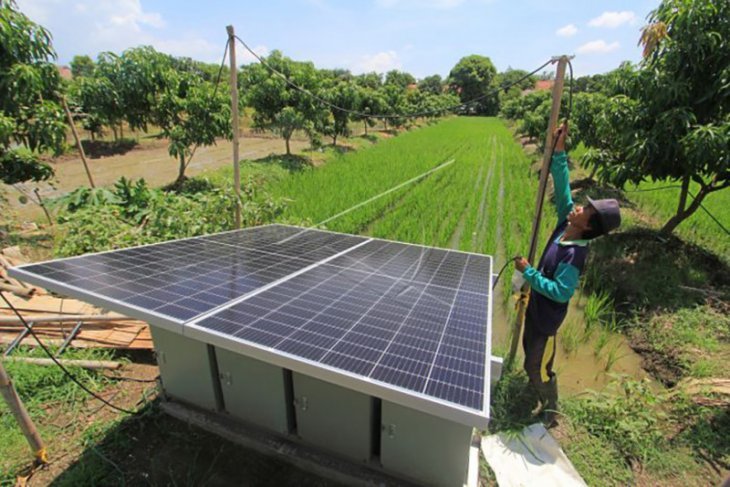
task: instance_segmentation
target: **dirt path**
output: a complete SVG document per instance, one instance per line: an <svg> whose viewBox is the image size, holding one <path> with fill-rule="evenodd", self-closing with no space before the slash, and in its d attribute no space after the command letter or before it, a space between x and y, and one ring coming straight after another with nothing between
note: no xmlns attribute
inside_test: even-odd
<svg viewBox="0 0 730 487"><path fill-rule="evenodd" d="M129 179L144 178L151 186L160 186L170 183L177 177L178 165L177 160L168 154L166 141L147 141L126 154L89 160L90 170L97 186L109 186L123 176ZM64 157L52 163L55 173L55 179L50 183L28 183L16 185L23 191L31 194L37 186L42 198L53 198L67 193L81 186L88 186L88 180L79 157ZM202 147L197 150L187 170L187 176L195 176L207 170L214 169L230 164L232 159L232 141L220 140L215 146ZM254 137L247 135L240 139L240 159L258 159L274 153L284 153L284 144L281 139L268 137ZM17 213L18 219L31 220L42 215L41 209L35 203L21 204L16 196L20 194L8 188L8 197L10 205ZM296 154L309 147L309 143L302 140L291 140L292 152Z"/></svg>

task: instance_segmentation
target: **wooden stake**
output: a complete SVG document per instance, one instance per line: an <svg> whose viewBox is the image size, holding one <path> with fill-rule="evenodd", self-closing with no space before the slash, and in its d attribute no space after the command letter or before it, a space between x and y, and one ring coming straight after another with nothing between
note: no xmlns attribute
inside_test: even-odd
<svg viewBox="0 0 730 487"><path fill-rule="evenodd" d="M567 56L561 56L558 60L555 81L552 93L552 106L546 136L536 204L536 212L532 227L532 232L528 257L529 262L536 265L535 260L544 201L552 155L554 133L557 127L560 110L566 66L569 59ZM529 297L529 286L526 282L522 287L518 304L518 310L514 325L510 350L506 363L507 370L511 369L517 352Z"/></svg>
<svg viewBox="0 0 730 487"><path fill-rule="evenodd" d="M61 97L62 104L64 109L75 140L76 144L78 150L91 187L95 189L95 186L88 164L85 153L76 129L75 124L73 120L72 115L67 104L65 97Z"/></svg>
<svg viewBox="0 0 730 487"><path fill-rule="evenodd" d="M44 444L27 411L24 406L3 366L2 360L0 363L0 392L16 420L31 448L38 463L43 464L47 463L47 455Z"/></svg>
<svg viewBox="0 0 730 487"><path fill-rule="evenodd" d="M237 74L236 57L235 50L236 40L233 26L230 25L226 27L229 38L230 81L231 98L233 145L234 188L236 199L235 228L237 229L241 228L241 212L240 189L239 145L239 123L238 100Z"/></svg>

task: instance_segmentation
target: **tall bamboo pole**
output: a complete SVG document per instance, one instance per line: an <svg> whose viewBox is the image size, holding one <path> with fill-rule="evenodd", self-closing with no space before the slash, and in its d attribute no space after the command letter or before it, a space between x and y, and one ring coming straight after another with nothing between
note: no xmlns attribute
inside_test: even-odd
<svg viewBox="0 0 730 487"><path fill-rule="evenodd" d="M231 100L233 143L234 190L236 197L235 229L239 229L241 226L240 178L239 155L239 122L238 99L237 72L235 48L236 42L234 30L234 26L230 25L226 27L229 38L230 79Z"/></svg>
<svg viewBox="0 0 730 487"><path fill-rule="evenodd" d="M552 106L546 136L536 204L536 212L533 222L528 261L534 264L538 242L543 206L553 149L554 135L558 122L566 68L569 58L565 55L559 57L552 93ZM507 369L511 368L517 351L529 297L529 286L526 282L521 289L518 305L518 310L514 325L510 350L506 365Z"/></svg>
<svg viewBox="0 0 730 487"><path fill-rule="evenodd" d="M61 97L62 104L72 131L73 136L83 164L85 170L91 187L95 189L95 186L88 164L84 150L82 145L71 113L67 104L66 100L64 96Z"/></svg>
<svg viewBox="0 0 730 487"><path fill-rule="evenodd" d="M0 361L0 392L21 429L33 452L37 462L43 464L47 463L47 455L45 447L42 440L29 415L15 389L10 378L4 369L2 361Z"/></svg>

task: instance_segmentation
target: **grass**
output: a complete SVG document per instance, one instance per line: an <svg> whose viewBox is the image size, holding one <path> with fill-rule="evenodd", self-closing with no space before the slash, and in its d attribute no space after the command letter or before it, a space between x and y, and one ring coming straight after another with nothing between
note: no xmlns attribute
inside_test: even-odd
<svg viewBox="0 0 730 487"><path fill-rule="evenodd" d="M627 188L627 194L631 200L637 202L644 211L657 221L657 228L665 223L675 213L679 200L680 188L658 189L670 186L678 186L679 183L660 181L656 182L645 182L634 188ZM726 262L730 262L730 239L723 229L700 207L691 217L680 224L676 231L677 235L691 242L713 251L719 256L723 256ZM727 209L730 205L730 190L725 189L709 194L702 203L706 210L716 218L726 229L730 227L730 213ZM690 185L690 192L696 195L699 190L699 185L693 181Z"/></svg>
<svg viewBox="0 0 730 487"><path fill-rule="evenodd" d="M23 401L32 419L38 425L41 438L52 438L62 434L80 418L79 410L88 397L56 367L47 367L12 361L5 361L4 366L14 383L17 393ZM4 401L0 405L0 482L9 482L20 467L27 464L30 453L24 437L17 426ZM94 391L100 391L109 382L100 373L72 367L71 372ZM106 360L110 359L110 352L84 349L78 350L70 349L63 354L65 359ZM41 350L21 348L13 352L13 356L46 357Z"/></svg>

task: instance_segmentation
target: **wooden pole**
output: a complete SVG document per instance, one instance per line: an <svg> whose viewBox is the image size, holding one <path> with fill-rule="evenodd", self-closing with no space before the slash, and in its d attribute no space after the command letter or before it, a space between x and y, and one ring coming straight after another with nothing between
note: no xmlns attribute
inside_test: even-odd
<svg viewBox="0 0 730 487"><path fill-rule="evenodd" d="M226 26L229 38L230 81L231 99L233 146L234 187L236 198L235 229L241 228L241 212L240 189L239 145L239 122L238 99L237 74L236 57L235 50L236 40L233 25Z"/></svg>
<svg viewBox="0 0 730 487"><path fill-rule="evenodd" d="M78 367L93 370L114 370L118 369L123 365L120 362L99 360L89 360L57 359L58 363L68 367ZM23 357L14 357L10 356L3 359L6 361L28 363L30 364L44 366L57 366L56 362L49 358Z"/></svg>
<svg viewBox="0 0 730 487"><path fill-rule="evenodd" d="M553 139L558 123L566 68L569 58L565 55L558 58L555 81L552 93L552 106L545 141L545 146L537 196L535 217L533 221L531 238L529 251L527 259L531 264L535 264L535 260L543 207L554 143ZM510 350L506 365L507 371L511 368L517 352L529 297L529 286L526 282L521 289L517 314L514 325Z"/></svg>
<svg viewBox="0 0 730 487"><path fill-rule="evenodd" d="M61 96L62 105L66 114L78 150L85 170L91 187L95 189L95 185L89 168L87 159L72 117L72 115L66 101L65 97Z"/></svg>
<svg viewBox="0 0 730 487"><path fill-rule="evenodd" d="M45 447L42 440L29 415L15 389L10 378L4 369L2 361L0 361L0 392L21 429L33 452L37 462L43 464L47 463L47 455Z"/></svg>
<svg viewBox="0 0 730 487"><path fill-rule="evenodd" d="M25 316L26 322L41 323L75 322L82 321L86 323L119 322L130 321L138 321L137 319L129 317L121 316L93 315L43 315L39 316ZM22 321L15 316L4 316L0 315L0 325L8 324L21 325ZM6 310L9 308L0 307L0 310Z"/></svg>

